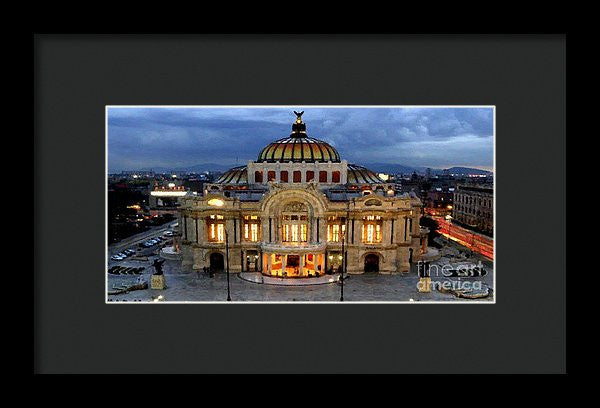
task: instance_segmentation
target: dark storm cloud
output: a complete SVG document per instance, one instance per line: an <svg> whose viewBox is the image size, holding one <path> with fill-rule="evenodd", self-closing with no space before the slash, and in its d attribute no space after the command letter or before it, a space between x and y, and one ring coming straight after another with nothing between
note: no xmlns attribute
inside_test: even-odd
<svg viewBox="0 0 600 408"><path fill-rule="evenodd" d="M359 163L389 163L440 168L457 165L492 169L493 161L493 108L304 108L298 107L306 112L303 116L309 136L327 141L336 147L344 159ZM154 167L185 167L203 163L240 164L255 159L262 148L272 141L289 135L291 124L295 118L292 112L295 108L108 108L108 135L109 171L115 171Z"/></svg>

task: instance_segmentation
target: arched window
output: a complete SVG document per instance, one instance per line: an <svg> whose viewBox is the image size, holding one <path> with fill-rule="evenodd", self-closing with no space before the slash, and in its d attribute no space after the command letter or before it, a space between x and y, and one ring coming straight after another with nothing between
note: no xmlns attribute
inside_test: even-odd
<svg viewBox="0 0 600 408"><path fill-rule="evenodd" d="M243 218L243 233L244 233L243 237L245 241L257 242L259 239L259 233L260 221L257 215L244 215Z"/></svg>
<svg viewBox="0 0 600 408"><path fill-rule="evenodd" d="M225 221L223 215L211 215L207 218L208 242L224 242L225 238L224 234L225 232Z"/></svg>
<svg viewBox="0 0 600 408"><path fill-rule="evenodd" d="M345 217L330 216L328 219L327 232L328 230L328 242L341 242L345 231L345 226L346 222Z"/></svg>
<svg viewBox="0 0 600 408"><path fill-rule="evenodd" d="M383 221L381 216L372 215L363 217L362 236L363 243L378 243L382 242L382 229Z"/></svg>
<svg viewBox="0 0 600 408"><path fill-rule="evenodd" d="M268 181L276 181L275 171L268 171Z"/></svg>
<svg viewBox="0 0 600 408"><path fill-rule="evenodd" d="M285 206L282 212L281 238L284 243L294 244L308 241L308 212L306 206L303 204L298 202L296 203L291 203Z"/></svg>
<svg viewBox="0 0 600 408"><path fill-rule="evenodd" d="M255 183L262 183L263 181L263 175L262 171L255 171Z"/></svg>

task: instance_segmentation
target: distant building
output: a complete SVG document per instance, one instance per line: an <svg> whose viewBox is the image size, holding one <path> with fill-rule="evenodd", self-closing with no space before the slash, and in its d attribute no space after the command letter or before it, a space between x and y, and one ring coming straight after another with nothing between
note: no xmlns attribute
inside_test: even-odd
<svg viewBox="0 0 600 408"><path fill-rule="evenodd" d="M179 206L179 199L187 194L188 190L183 186L181 182L177 180L174 180L166 184L160 184L157 182L154 183L154 187L149 192L149 198L148 200L151 213L153 215L168 213L177 214L177 210Z"/></svg>
<svg viewBox="0 0 600 408"><path fill-rule="evenodd" d="M181 181L182 186L186 188L187 190L198 193L198 194L202 194L202 193L204 189L204 185L206 182L206 177L203 179L199 177L195 177L193 178L189 178Z"/></svg>
<svg viewBox="0 0 600 408"><path fill-rule="evenodd" d="M453 220L478 230L489 234L493 233L493 187L486 185L458 185L454 193L453 206Z"/></svg>
<svg viewBox="0 0 600 408"><path fill-rule="evenodd" d="M426 193L425 204L425 212L430 215L439 216L451 215L453 207L454 191L455 189L451 187L434 187Z"/></svg>
<svg viewBox="0 0 600 408"><path fill-rule="evenodd" d="M155 173L152 171L146 171L132 170L130 171L122 171L120 174L121 176L134 179L143 178L150 178L155 176Z"/></svg>

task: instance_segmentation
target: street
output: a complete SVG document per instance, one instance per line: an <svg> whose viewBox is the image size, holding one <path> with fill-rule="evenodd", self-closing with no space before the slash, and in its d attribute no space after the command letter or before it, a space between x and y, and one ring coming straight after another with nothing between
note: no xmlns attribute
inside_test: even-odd
<svg viewBox="0 0 600 408"><path fill-rule="evenodd" d="M156 226L151 228L147 231L134 235L123 240L117 243L111 244L108 247L108 253L109 257L114 254L118 253L128 248L137 246L138 244L156 236L161 235L165 231L173 228L178 223L175 221L160 226Z"/></svg>

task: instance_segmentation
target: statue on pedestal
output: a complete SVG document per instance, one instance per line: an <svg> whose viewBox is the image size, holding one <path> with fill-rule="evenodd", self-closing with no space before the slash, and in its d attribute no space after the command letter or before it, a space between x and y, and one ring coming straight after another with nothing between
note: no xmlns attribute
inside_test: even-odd
<svg viewBox="0 0 600 408"><path fill-rule="evenodd" d="M155 273L152 275L163 275L162 266L162 264L166 261L163 259L155 259L152 265L155 269Z"/></svg>

